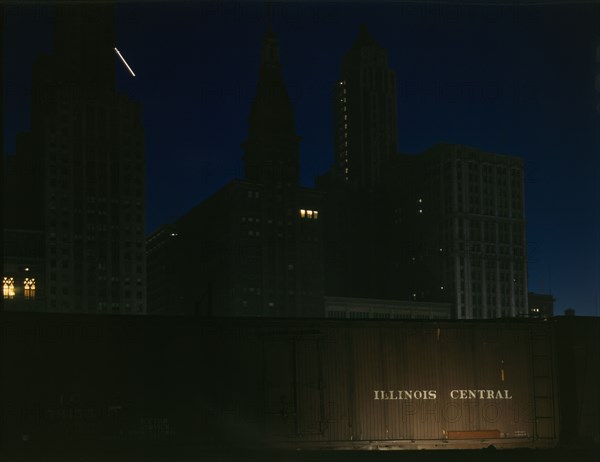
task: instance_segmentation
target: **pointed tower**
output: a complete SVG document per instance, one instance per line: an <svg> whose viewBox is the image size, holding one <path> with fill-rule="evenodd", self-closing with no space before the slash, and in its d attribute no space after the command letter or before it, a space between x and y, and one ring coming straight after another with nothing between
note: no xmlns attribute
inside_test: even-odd
<svg viewBox="0 0 600 462"><path fill-rule="evenodd" d="M244 149L245 175L246 180L266 184L281 183L296 186L299 182L299 147L300 137L295 134L293 109L281 73L277 38L270 26L265 34L257 89L248 120L249 124L248 138L242 145Z"/></svg>
<svg viewBox="0 0 600 462"><path fill-rule="evenodd" d="M244 180L234 180L179 219L174 227L154 233L148 262L149 286L153 290L149 304L152 313L167 309L180 313L210 314L215 316L272 317L317 317L323 315L323 270L321 192L299 186L299 137L295 134L293 109L281 73L276 36L269 26L265 34L257 88L248 119L249 127L247 139L242 145L244 150L245 176Z"/></svg>

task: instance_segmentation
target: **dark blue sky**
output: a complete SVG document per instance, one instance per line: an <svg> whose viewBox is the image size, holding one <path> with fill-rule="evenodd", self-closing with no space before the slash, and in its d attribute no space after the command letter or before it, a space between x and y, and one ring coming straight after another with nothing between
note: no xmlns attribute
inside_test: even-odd
<svg viewBox="0 0 600 462"><path fill-rule="evenodd" d="M274 3L272 13L274 30L278 34L285 80L295 109L297 133L303 137L301 148L303 184L311 186L315 176L328 169L332 159L331 90L338 76L340 59L355 40L360 23L365 23L382 46L388 50L390 66L397 72L400 151L413 154L441 141L470 145L492 152L523 157L526 165L526 212L529 247L529 290L555 294L557 314L572 306L578 314L597 315L600 280L600 114L596 109L600 96L594 87L596 46L600 44L600 3L571 3L521 6L522 1L481 5L450 1L444 2L308 2ZM150 1L119 3L116 44L138 76L133 79L119 63L116 70L119 89L142 103L147 147L148 231L172 221L232 179L242 177L241 146L247 132L247 119L257 80L260 50L267 17L264 3L244 2L207 3ZM39 52L51 52L51 11L46 5L8 6L5 33L5 152L14 153L15 132L28 130L31 62Z"/></svg>

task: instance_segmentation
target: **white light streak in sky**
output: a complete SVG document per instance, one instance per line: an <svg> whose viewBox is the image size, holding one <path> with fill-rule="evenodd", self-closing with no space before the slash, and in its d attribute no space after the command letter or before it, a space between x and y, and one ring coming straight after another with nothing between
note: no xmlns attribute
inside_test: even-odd
<svg viewBox="0 0 600 462"><path fill-rule="evenodd" d="M117 54L123 63L129 71L133 77L137 76L135 74L124 58L116 47L114 49Z"/></svg>

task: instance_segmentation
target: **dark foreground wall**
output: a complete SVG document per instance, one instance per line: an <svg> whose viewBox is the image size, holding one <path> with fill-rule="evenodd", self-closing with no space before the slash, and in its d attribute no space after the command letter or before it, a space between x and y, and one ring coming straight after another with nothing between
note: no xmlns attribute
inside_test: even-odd
<svg viewBox="0 0 600 462"><path fill-rule="evenodd" d="M600 318L563 317L554 320L557 342L558 381L561 400L561 442L571 445L586 446L592 445L600 447Z"/></svg>
<svg viewBox="0 0 600 462"><path fill-rule="evenodd" d="M573 392L560 397L559 370L555 322L446 322L212 319L4 314L3 321L2 439L5 445L125 444L132 442L158 442L298 448L403 448L540 447L556 445L561 432L561 414L568 420L578 417L566 413Z"/></svg>

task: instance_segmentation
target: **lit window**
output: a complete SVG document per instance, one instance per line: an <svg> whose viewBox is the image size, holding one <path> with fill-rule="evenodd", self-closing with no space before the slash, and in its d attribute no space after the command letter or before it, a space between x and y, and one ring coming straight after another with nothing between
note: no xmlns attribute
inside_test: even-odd
<svg viewBox="0 0 600 462"><path fill-rule="evenodd" d="M35 298L35 293L36 287L35 282L35 278L25 278L24 283L24 297L27 299L31 299Z"/></svg>
<svg viewBox="0 0 600 462"><path fill-rule="evenodd" d="M12 277L3 277L3 298L6 299L10 299L14 298L15 293L14 282L14 278Z"/></svg>
<svg viewBox="0 0 600 462"><path fill-rule="evenodd" d="M300 209L300 217L302 218L313 219L317 219L318 217L318 211L310 210Z"/></svg>

